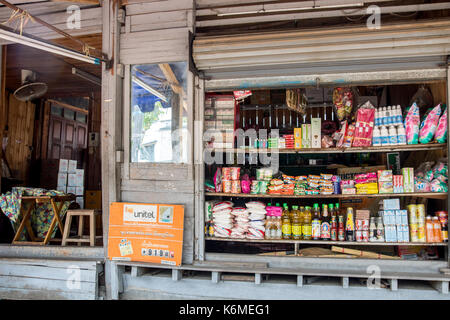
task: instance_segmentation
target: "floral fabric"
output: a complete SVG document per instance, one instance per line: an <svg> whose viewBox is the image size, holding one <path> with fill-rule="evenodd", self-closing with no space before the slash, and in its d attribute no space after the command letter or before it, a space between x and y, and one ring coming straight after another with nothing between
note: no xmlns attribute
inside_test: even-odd
<svg viewBox="0 0 450 320"><path fill-rule="evenodd" d="M62 196L66 195L62 192L54 190L49 190L38 188L14 187L12 191L1 195L0 200L0 207L3 212L11 221L15 233L17 231L22 220L23 215L26 213L30 206L36 205L35 206L31 213L31 225L36 237L41 238L45 238L53 218L54 214L51 202L37 203L31 201L27 201L22 204L21 196ZM62 206L60 213L61 220L63 219L72 201L66 201ZM19 239L23 241L26 240L27 231L25 227ZM56 226L53 231L51 237L55 236L58 227ZM61 203L57 203L58 208Z"/></svg>

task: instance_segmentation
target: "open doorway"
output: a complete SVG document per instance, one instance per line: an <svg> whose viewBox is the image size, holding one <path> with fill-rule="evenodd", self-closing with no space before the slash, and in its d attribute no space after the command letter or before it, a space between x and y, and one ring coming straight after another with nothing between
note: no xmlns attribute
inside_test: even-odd
<svg viewBox="0 0 450 320"><path fill-rule="evenodd" d="M65 213L70 209L93 209L101 213L101 160L100 145L101 107L101 66L61 56L18 44L3 46L2 89L2 112L1 116L2 140L2 173L0 206L1 212L2 243L21 243L15 240L28 242L47 237L46 231L50 227L54 213L51 203L41 205L38 200L33 204L31 225L26 225L19 236L18 232L24 213L28 208L22 199L27 197L52 196L70 196L56 206L60 213L62 226L65 226ZM89 46L101 50L102 39L101 34L78 37ZM71 233L77 235L81 229L87 235L91 231L88 223L73 219ZM49 238L48 245L61 245L62 231L57 222L53 232ZM102 246L102 223L101 214L97 214L95 220L97 238L95 245ZM66 46L68 40L53 40L60 45Z"/></svg>

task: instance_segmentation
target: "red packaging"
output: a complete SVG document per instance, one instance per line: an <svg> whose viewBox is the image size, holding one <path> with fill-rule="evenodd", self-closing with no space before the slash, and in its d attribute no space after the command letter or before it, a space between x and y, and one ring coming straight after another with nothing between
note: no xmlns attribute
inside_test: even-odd
<svg viewBox="0 0 450 320"><path fill-rule="evenodd" d="M369 242L369 231L365 230L363 230L362 233L362 241L365 242Z"/></svg>
<svg viewBox="0 0 450 320"><path fill-rule="evenodd" d="M353 138L354 140L355 127L353 124L349 124L347 130L346 135L344 139L343 145L342 146L346 148L348 148L352 146Z"/></svg>
<svg viewBox="0 0 450 320"><path fill-rule="evenodd" d="M354 138L352 144L353 147L360 147L371 146L372 142L372 137L374 124L375 112L375 108L360 108L357 112L357 120L355 128Z"/></svg>
<svg viewBox="0 0 450 320"><path fill-rule="evenodd" d="M348 123L347 121L343 121L342 123L341 121L341 130L339 131L339 135L340 137L335 146L339 148L343 146L348 129Z"/></svg>
<svg viewBox="0 0 450 320"><path fill-rule="evenodd" d="M227 167L223 167L222 170L222 180L232 180L231 177L231 168Z"/></svg>
<svg viewBox="0 0 450 320"><path fill-rule="evenodd" d="M361 230L357 230L355 231L356 235L356 241L358 242L362 242L363 240L363 233L362 235L363 231Z"/></svg>
<svg viewBox="0 0 450 320"><path fill-rule="evenodd" d="M362 230L364 231L368 231L369 229L369 221L368 219L364 219L363 221L362 219Z"/></svg>
<svg viewBox="0 0 450 320"><path fill-rule="evenodd" d="M222 182L223 188L222 188L224 193L231 193L232 191L232 181L230 180L222 180Z"/></svg>
<svg viewBox="0 0 450 320"><path fill-rule="evenodd" d="M240 176L240 167L232 167L228 169L232 170L231 171L231 180L239 180Z"/></svg>
<svg viewBox="0 0 450 320"><path fill-rule="evenodd" d="M236 193L234 194L241 193L241 184L240 180L234 180L232 181L231 182L231 193Z"/></svg>

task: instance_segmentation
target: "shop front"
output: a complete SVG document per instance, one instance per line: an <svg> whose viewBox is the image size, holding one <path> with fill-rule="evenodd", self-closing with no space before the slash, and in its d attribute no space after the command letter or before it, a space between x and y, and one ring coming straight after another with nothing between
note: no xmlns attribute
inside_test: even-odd
<svg viewBox="0 0 450 320"><path fill-rule="evenodd" d="M439 114L436 128L449 123L443 116L449 93L448 41L450 24L444 20L423 20L412 23L392 22L377 30L368 30L366 26L339 27L277 32L202 34L209 22L198 18L208 10L204 2L198 4L195 18L188 3L179 4L170 17L163 7L142 6L126 5L125 29L121 36L120 60L124 71L123 161L117 200L132 203L184 205L183 259L181 265L171 266L138 261L111 260L111 296L116 299L168 297L274 298L265 287L288 291L293 298L307 297L309 293L293 291L307 285L312 295L321 294L313 284L328 280L340 289L358 286L358 292L368 297L376 291L367 291L375 275L393 296L400 291L414 296L406 287L412 282L434 287L438 298L445 298L448 291L448 243L445 239L448 194L445 168L448 164L448 145L446 140L419 127L429 107ZM145 19L155 14L166 15L172 25L164 35ZM435 238L427 237L428 216L441 224ZM420 131L416 141L409 128L416 109L421 114L414 130ZM150 55L143 52L143 41L156 48ZM175 22L177 11L186 12L189 18ZM197 31L189 53L189 35L196 27ZM139 85L138 77L149 85L150 89ZM162 143L170 134L172 143ZM375 136L384 142L372 141Z"/></svg>

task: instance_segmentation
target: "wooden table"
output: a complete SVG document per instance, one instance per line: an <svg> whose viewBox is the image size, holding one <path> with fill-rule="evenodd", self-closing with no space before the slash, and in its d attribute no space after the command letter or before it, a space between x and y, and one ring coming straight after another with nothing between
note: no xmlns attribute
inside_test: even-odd
<svg viewBox="0 0 450 320"><path fill-rule="evenodd" d="M63 206L65 201L73 201L76 199L74 195L66 195L62 196L25 196L21 197L22 204L28 202L32 203L26 212L23 216L22 220L11 244L22 244L41 245L45 245L49 242L54 229L57 223L62 235L64 228L60 216L60 212ZM36 207L36 203L37 204L46 202L51 202L54 215L49 228L46 235L45 239L39 238L35 236L31 226L30 218L31 220L32 210ZM19 241L20 235L25 227L32 241Z"/></svg>

